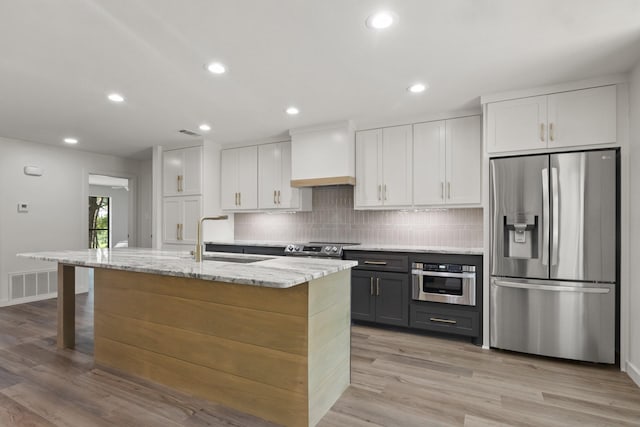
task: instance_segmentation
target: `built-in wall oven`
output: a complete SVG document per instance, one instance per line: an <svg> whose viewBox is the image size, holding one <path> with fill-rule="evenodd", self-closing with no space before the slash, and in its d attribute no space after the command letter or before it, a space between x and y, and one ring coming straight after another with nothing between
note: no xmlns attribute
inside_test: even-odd
<svg viewBox="0 0 640 427"><path fill-rule="evenodd" d="M412 265L412 299L418 301L427 301L472 306L476 306L476 267L472 265L437 263L430 263L414 262Z"/></svg>

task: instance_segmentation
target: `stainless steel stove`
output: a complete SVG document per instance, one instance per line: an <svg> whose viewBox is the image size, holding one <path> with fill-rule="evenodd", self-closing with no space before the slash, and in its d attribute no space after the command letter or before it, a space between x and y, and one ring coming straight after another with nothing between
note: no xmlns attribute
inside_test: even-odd
<svg viewBox="0 0 640 427"><path fill-rule="evenodd" d="M311 242L304 244L290 244L285 247L284 254L286 256L294 256L341 259L343 255L343 248L346 246L358 245L360 243L349 243L319 242Z"/></svg>

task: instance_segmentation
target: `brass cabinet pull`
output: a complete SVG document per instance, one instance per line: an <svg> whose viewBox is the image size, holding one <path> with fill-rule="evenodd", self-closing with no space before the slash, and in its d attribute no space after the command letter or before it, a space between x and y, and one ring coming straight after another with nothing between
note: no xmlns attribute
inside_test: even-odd
<svg viewBox="0 0 640 427"><path fill-rule="evenodd" d="M449 182L447 182L447 195L448 199L451 199L451 183Z"/></svg>
<svg viewBox="0 0 640 427"><path fill-rule="evenodd" d="M182 175L178 175L177 178L177 184L178 188L177 191L179 192L183 192L183 177Z"/></svg>
<svg viewBox="0 0 640 427"><path fill-rule="evenodd" d="M377 278L376 281L376 296L379 296L380 294L380 278Z"/></svg>
<svg viewBox="0 0 640 427"><path fill-rule="evenodd" d="M540 126L540 141L543 142L545 141L544 134L544 123L541 123Z"/></svg>
<svg viewBox="0 0 640 427"><path fill-rule="evenodd" d="M236 191L234 194L234 203L236 207L238 204L238 194Z"/></svg>
<svg viewBox="0 0 640 427"><path fill-rule="evenodd" d="M550 123L549 126L549 137L550 141L554 141L554 128L553 123Z"/></svg>
<svg viewBox="0 0 640 427"><path fill-rule="evenodd" d="M180 224L176 224L176 240L180 240Z"/></svg>
<svg viewBox="0 0 640 427"><path fill-rule="evenodd" d="M443 180L441 183L441 199L444 199L445 197L445 184Z"/></svg>
<svg viewBox="0 0 640 427"><path fill-rule="evenodd" d="M382 187L379 183L378 188L378 200L381 200L381 187Z"/></svg>
<svg viewBox="0 0 640 427"><path fill-rule="evenodd" d="M373 296L374 294L373 285L374 287L373 283L374 279L372 276L370 279L370 295Z"/></svg>
<svg viewBox="0 0 640 427"><path fill-rule="evenodd" d="M429 320L433 322L443 323L450 324L457 324L457 322L456 320L444 319L431 317Z"/></svg>
<svg viewBox="0 0 640 427"><path fill-rule="evenodd" d="M387 188L386 184L384 184L383 189L383 196L384 200L387 200Z"/></svg>
<svg viewBox="0 0 640 427"><path fill-rule="evenodd" d="M241 192L239 192L238 195L238 205L241 206Z"/></svg>
<svg viewBox="0 0 640 427"><path fill-rule="evenodd" d="M279 206L281 204L280 195L280 190L278 190L277 193L277 202Z"/></svg>
<svg viewBox="0 0 640 427"><path fill-rule="evenodd" d="M277 198L277 192L275 189L273 192L273 204L276 205L277 203L276 196Z"/></svg>
<svg viewBox="0 0 640 427"><path fill-rule="evenodd" d="M385 261L372 261L366 260L362 263L368 265L379 265L384 266L382 265L387 265L387 262Z"/></svg>

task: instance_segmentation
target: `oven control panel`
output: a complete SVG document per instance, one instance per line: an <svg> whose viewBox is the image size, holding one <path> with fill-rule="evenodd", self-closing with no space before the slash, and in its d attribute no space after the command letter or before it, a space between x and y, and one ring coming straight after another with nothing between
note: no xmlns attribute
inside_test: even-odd
<svg viewBox="0 0 640 427"><path fill-rule="evenodd" d="M320 257L334 257L338 258L342 257L342 245L326 244L290 244L285 247L285 255L313 256Z"/></svg>
<svg viewBox="0 0 640 427"><path fill-rule="evenodd" d="M413 263L412 269L419 270L437 272L455 273L470 272L475 272L475 266L464 265L456 264L446 264L424 263Z"/></svg>

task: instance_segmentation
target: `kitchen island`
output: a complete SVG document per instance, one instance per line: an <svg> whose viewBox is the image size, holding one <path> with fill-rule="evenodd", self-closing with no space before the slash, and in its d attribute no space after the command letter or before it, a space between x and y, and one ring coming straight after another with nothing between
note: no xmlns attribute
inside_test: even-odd
<svg viewBox="0 0 640 427"><path fill-rule="evenodd" d="M95 363L172 387L287 426L314 426L348 386L350 381L350 268L357 264L353 261L210 253L202 263L196 263L188 253L126 248L122 249L45 252L25 254L20 256L58 263L58 347L73 348L75 344L75 266L94 268Z"/></svg>

